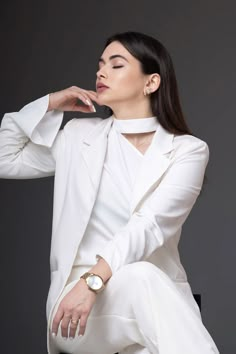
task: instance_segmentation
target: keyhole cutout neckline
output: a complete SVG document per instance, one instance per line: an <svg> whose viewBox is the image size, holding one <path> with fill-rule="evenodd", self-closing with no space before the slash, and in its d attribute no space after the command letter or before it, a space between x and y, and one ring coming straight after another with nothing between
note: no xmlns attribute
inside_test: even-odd
<svg viewBox="0 0 236 354"><path fill-rule="evenodd" d="M122 138L126 140L128 144L129 144L139 153L143 156L145 155L147 151L150 147L152 143L154 138L155 132L150 132L147 137L143 138L141 142L140 140L140 143L136 144L129 138L131 137L126 136L123 134L121 134ZM133 134L128 134L131 135Z"/></svg>
<svg viewBox="0 0 236 354"><path fill-rule="evenodd" d="M159 124L157 117L153 116L153 117L142 118L124 119L116 119L113 115L113 126L116 131L120 133L123 138L137 151L143 156L144 156L149 148L153 141L154 136ZM149 136L142 138L138 144L134 144L129 138L129 136L125 136L124 134L130 135L130 138L134 134L143 134L147 133L153 133L147 135ZM144 149L143 148L145 143L149 145ZM141 150L140 148L141 145Z"/></svg>

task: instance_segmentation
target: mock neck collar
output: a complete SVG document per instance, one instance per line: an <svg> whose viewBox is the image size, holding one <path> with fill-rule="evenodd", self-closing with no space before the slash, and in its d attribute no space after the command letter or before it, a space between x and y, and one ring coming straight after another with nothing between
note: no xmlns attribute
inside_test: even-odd
<svg viewBox="0 0 236 354"><path fill-rule="evenodd" d="M121 119L118 119L113 116L112 115L113 123L113 128L120 133L132 134L133 133L143 133L156 131L159 124L157 117L155 116L144 118Z"/></svg>

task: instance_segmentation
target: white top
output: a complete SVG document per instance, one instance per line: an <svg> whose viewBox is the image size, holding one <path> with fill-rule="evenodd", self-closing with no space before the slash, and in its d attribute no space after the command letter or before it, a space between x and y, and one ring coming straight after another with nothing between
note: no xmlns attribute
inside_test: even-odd
<svg viewBox="0 0 236 354"><path fill-rule="evenodd" d="M121 133L136 133L153 131L157 130L158 122L156 117L149 117L151 118L119 120L114 118L111 129L109 133L107 151L101 180L97 196L88 225L74 261L74 268L68 281L73 281L73 273L76 278L77 276L78 267L81 268L81 274L86 268L90 268L95 263L96 257L104 248L107 242L112 239L114 234L120 229L126 225L131 216L130 203L136 176L143 160L148 154L154 143L151 143L144 155L131 143Z"/></svg>

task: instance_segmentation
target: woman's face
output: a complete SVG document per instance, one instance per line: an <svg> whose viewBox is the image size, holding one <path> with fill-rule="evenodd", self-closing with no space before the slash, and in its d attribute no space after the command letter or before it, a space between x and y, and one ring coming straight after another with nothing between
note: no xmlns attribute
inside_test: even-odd
<svg viewBox="0 0 236 354"><path fill-rule="evenodd" d="M126 105L133 104L139 100L145 98L144 94L144 87L147 80L147 75L144 75L141 71L141 65L139 61L129 53L129 52L119 41L114 41L106 47L99 61L99 69L97 72L96 88L98 97L99 104L108 106L114 111L117 105L125 103ZM109 88L98 88L102 84L107 86Z"/></svg>

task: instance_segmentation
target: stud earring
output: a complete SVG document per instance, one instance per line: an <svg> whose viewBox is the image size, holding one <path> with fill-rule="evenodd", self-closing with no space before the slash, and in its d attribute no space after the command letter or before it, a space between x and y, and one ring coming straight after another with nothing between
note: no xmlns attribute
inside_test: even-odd
<svg viewBox="0 0 236 354"><path fill-rule="evenodd" d="M148 89L147 88L144 92L144 94L145 96L150 94L150 90Z"/></svg>

